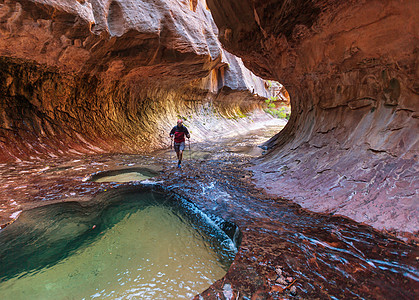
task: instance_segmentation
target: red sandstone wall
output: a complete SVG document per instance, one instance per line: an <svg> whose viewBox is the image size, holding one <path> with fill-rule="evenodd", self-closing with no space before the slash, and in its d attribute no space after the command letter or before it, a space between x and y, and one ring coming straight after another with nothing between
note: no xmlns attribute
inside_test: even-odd
<svg viewBox="0 0 419 300"><path fill-rule="evenodd" d="M223 51L217 37L218 31L209 12L202 1L161 0L155 1L126 1L22 0L8 0L0 4L0 161L56 156L116 152L137 153L164 147L167 142L166 130L170 130L172 124L179 114L193 114L199 112L203 102L218 101L214 105L224 111L226 105L228 114L259 108L261 99L253 96L253 91L267 97L263 81L249 72L237 58ZM219 92L223 88L235 90L237 96L230 106L220 102L231 102L231 93Z"/></svg>
<svg viewBox="0 0 419 300"><path fill-rule="evenodd" d="M227 50L241 57L247 66L257 74L280 81L290 93L292 108L291 120L283 131L266 144L273 150L255 168L258 183L266 187L270 192L290 198L311 210L347 215L358 221L369 223L380 229L391 228L402 231L416 232L419 227L419 28L418 20L419 8L417 1L265 1L207 0L220 32L220 39Z"/></svg>
<svg viewBox="0 0 419 300"><path fill-rule="evenodd" d="M7 0L0 6L0 53L2 57L0 159L38 157L68 153L92 153L118 151L130 152L141 151L140 145L147 143L154 147L158 140L146 140L138 135L139 128L148 132L158 128L156 115L175 115L173 104L188 95L192 98L203 97L205 82L210 82L210 89L228 85L216 70L226 69L227 62L222 62L222 51L217 38L218 30L210 17L211 12L219 29L221 41L228 50L242 57L245 64L259 75L280 81L290 93L292 104L291 120L283 131L266 144L274 149L258 165L256 179L273 193L283 195L311 209L346 215L379 228L390 227L403 231L416 231L419 226L418 216L419 174L419 75L418 1L362 0L344 1L208 0L209 12L202 1L159 0L155 1L137 1ZM252 88L238 79L233 86L239 90ZM201 82L196 81L207 77L211 73L217 75Z"/></svg>

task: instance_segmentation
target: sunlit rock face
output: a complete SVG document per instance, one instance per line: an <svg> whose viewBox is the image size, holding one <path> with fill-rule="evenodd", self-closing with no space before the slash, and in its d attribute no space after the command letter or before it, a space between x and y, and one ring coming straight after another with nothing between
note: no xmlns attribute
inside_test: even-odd
<svg viewBox="0 0 419 300"><path fill-rule="evenodd" d="M218 30L204 1L160 0L156 1L66 0L6 0L0 6L0 161L72 155L115 152L138 153L166 146L168 142L167 134L177 117L199 113L210 103L221 116L241 115L260 108L261 96L269 96L263 81L246 69L240 59L222 49L217 37Z"/></svg>
<svg viewBox="0 0 419 300"><path fill-rule="evenodd" d="M284 84L290 94L292 106L292 117L285 130L265 144L273 150L255 168L257 181L271 192L291 199L312 210L346 215L358 221L369 223L377 228L411 232L417 231L419 227L419 49L418 23L419 7L416 1L269 1L207 0L220 32L220 39L227 50L241 57L246 65L258 75L277 80Z"/></svg>
<svg viewBox="0 0 419 300"><path fill-rule="evenodd" d="M212 67L220 62L220 50L216 35L212 30L210 14L200 5L192 12L187 1L120 1L104 0L81 1L65 0L60 1L44 0L34 0L32 1L5 1L2 7L2 36L0 52L1 56L9 56L35 60L37 62L59 67L60 70L89 72L89 74L99 73L107 79L139 74L157 78L184 73L182 77L196 78L198 76L203 77Z"/></svg>

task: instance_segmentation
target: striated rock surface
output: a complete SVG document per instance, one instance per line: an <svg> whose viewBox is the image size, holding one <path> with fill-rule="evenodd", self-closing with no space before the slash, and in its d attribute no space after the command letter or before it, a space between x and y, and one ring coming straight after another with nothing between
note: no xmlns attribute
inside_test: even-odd
<svg viewBox="0 0 419 300"><path fill-rule="evenodd" d="M96 193L120 185L92 183L84 180L94 171L131 167L136 160L130 155L88 156L69 161L67 155L145 152L168 144L167 133L176 118L181 117L194 128L193 137L199 140L207 137L209 127L220 118L221 130L250 122L242 116L260 108L260 96L267 96L263 82L244 69L244 64L263 77L281 81L291 94L292 117L285 129L266 144L271 150L254 168L257 184L271 193L291 199L313 210L345 215L381 229L415 232L418 227L418 51L417 4L413 1L350 1L208 0L209 11L204 0L119 0L3 0L0 7L0 162L18 161L2 165L0 223L5 225L17 218L22 209L54 202L89 200ZM191 160L189 167L181 170L186 182L179 190L178 170L169 167L169 158L160 161L167 166L161 178L166 186L195 202L201 208L236 223L242 231L242 243L235 261L225 277L196 298L212 299L219 298L267 299L284 297L317 298L383 297L414 298L418 293L416 283L417 248L346 219L310 213L278 197L267 196L251 184L249 171L242 170L243 158L226 155L224 159L206 162ZM214 16L227 51L242 57L243 61L225 52L217 40L218 31L210 14ZM144 159L148 164L155 159L149 156ZM47 160L34 159L66 156Z"/></svg>
<svg viewBox="0 0 419 300"><path fill-rule="evenodd" d="M54 157L58 156L116 152L137 153L167 146L167 133L177 118L201 112L204 107L214 106L222 117L240 116L260 107L262 96L269 96L263 81L245 68L241 60L223 50L217 38L218 32L204 1L98 1L5 0L0 6L0 161Z"/></svg>
<svg viewBox="0 0 419 300"><path fill-rule="evenodd" d="M272 0L268 1L208 0L208 4L220 31L220 39L227 50L241 57L246 65L258 75L277 80L284 84L290 94L292 107L292 118L283 131L265 144L272 150L254 168L257 184L265 187L270 193L286 197L314 211L346 215L357 221L368 223L379 229L394 229L398 231L417 232L419 227L419 28L418 20L419 6L416 1L286 1Z"/></svg>
<svg viewBox="0 0 419 300"><path fill-rule="evenodd" d="M211 29L209 14L200 4L196 12L191 13L188 1L118 1L106 0L79 1L65 0L61 1L35 0L33 1L5 1L2 7L2 36L0 50L0 55L29 59L52 66L57 66L61 70L83 72L91 74L99 73L106 79L119 79L123 76L132 76L139 75L159 78L184 72L180 78L191 78L202 77L220 61L220 50L216 35Z"/></svg>

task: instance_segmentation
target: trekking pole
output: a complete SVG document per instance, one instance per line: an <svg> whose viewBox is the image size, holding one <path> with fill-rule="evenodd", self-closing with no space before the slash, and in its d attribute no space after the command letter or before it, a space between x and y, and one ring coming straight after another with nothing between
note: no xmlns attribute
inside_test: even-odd
<svg viewBox="0 0 419 300"><path fill-rule="evenodd" d="M172 151L173 139L174 138L170 137L171 141L170 150L170 160L172 160Z"/></svg>
<svg viewBox="0 0 419 300"><path fill-rule="evenodd" d="M189 144L189 151L190 161L191 159L191 151L190 138L188 138Z"/></svg>

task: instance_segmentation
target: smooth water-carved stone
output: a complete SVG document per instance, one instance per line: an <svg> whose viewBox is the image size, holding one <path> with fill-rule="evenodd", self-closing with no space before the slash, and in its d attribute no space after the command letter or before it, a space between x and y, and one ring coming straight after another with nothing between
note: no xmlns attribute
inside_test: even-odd
<svg viewBox="0 0 419 300"><path fill-rule="evenodd" d="M243 1L233 0L229 1L207 0L221 33L228 32L232 34L220 34L220 39L227 50L241 57L247 66L258 75L276 79L284 85L290 93L292 108L291 118L284 130L265 144L271 150L254 168L258 184L266 187L270 193L293 199L305 207L318 211L332 211L381 228L395 228L401 231L415 232L419 226L419 209L415 201L419 188L419 182L410 176L417 177L419 150L418 129L419 95L417 91L418 64L417 19L419 8L415 1L358 1L334 3L295 1ZM288 176L275 175L279 165L289 165ZM400 180L407 180L410 184L406 193L396 183ZM362 180L355 179L360 170L365 174ZM397 206L397 214L392 214L393 208Z"/></svg>
<svg viewBox="0 0 419 300"><path fill-rule="evenodd" d="M124 32L124 22L124 16L121 8L118 2L119 1L112 1L111 5L110 5L107 18L109 31L112 37L113 36L121 36Z"/></svg>
<svg viewBox="0 0 419 300"><path fill-rule="evenodd" d="M218 31L204 1L148 1L118 0L92 1L10 0L1 5L0 24L0 96L3 101L0 106L0 134L4 143L0 144L0 161L71 154L118 152L136 153L153 150L167 146L167 141L163 134L156 135L151 133L169 131L172 125L170 120L175 120L181 115L200 113L198 106L205 105L215 100L227 103L226 115L235 115L238 110L249 112L253 109L261 109L262 98L271 96L263 81L247 70L241 60L223 50L217 38ZM138 132L148 132L144 136Z"/></svg>

